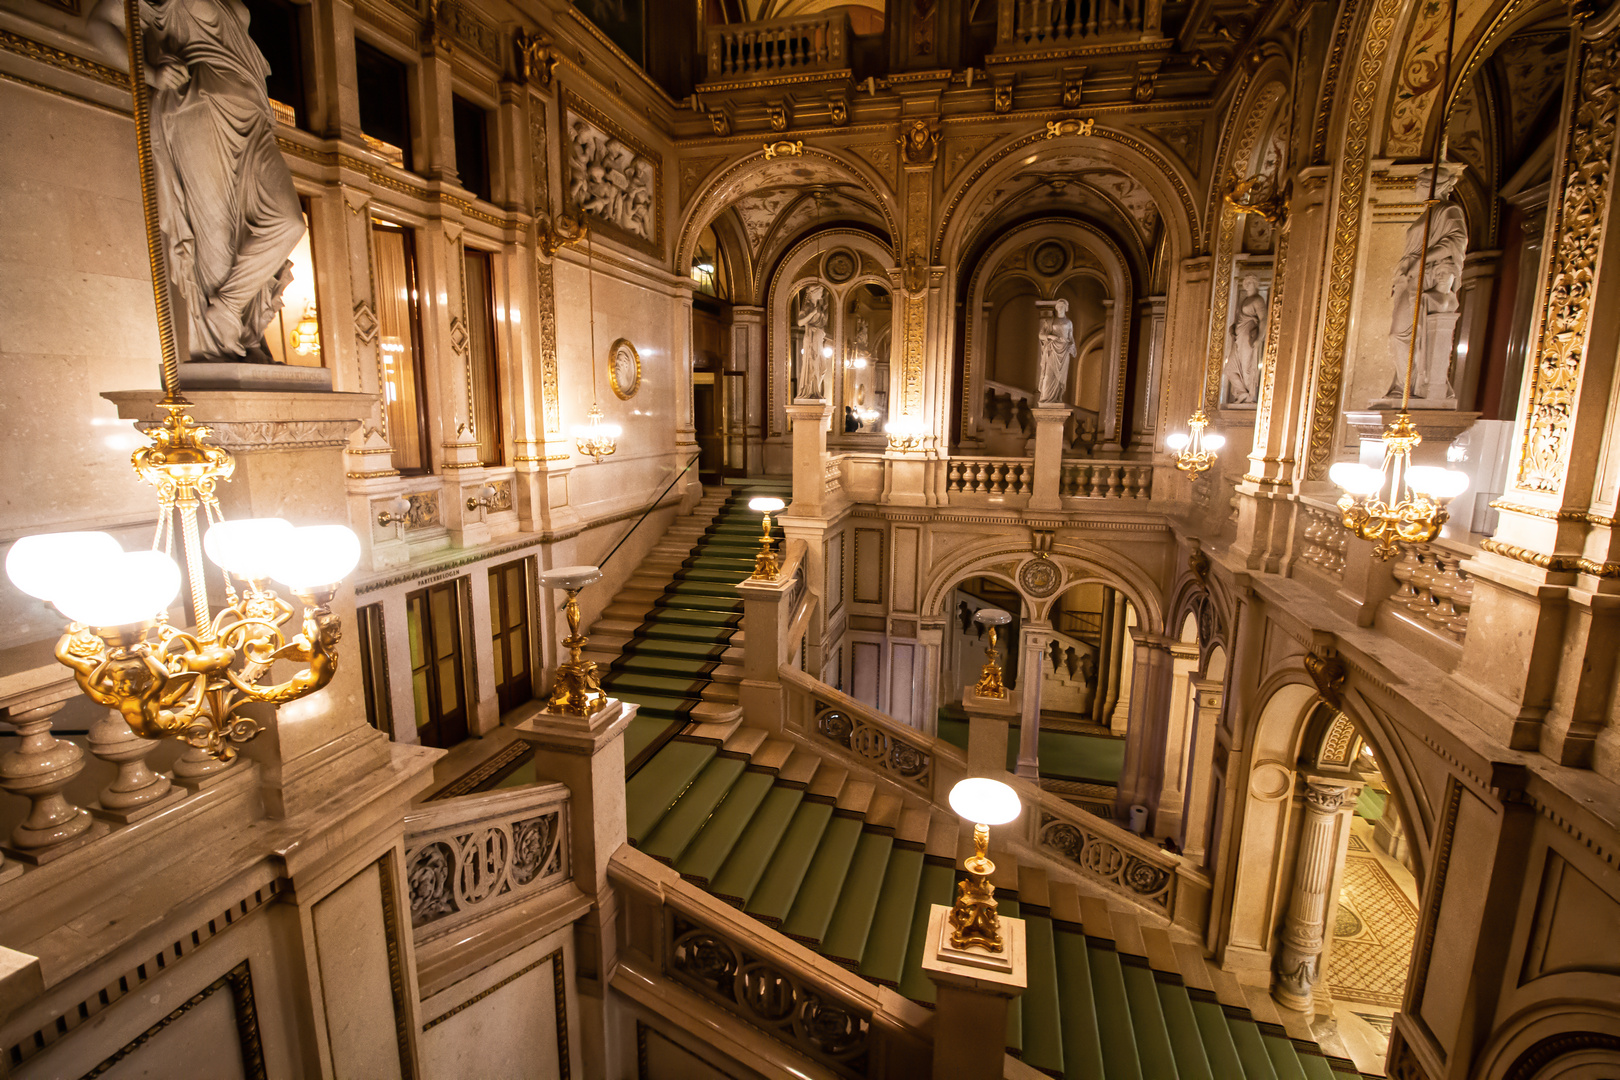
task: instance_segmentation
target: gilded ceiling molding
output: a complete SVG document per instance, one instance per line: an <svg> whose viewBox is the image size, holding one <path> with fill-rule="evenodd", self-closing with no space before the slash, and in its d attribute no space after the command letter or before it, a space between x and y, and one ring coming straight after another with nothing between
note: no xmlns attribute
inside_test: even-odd
<svg viewBox="0 0 1620 1080"><path fill-rule="evenodd" d="M1516 488L1555 494L1563 490L1571 447L1570 437L1588 337L1600 245L1604 242L1603 224L1614 181L1610 168L1620 101L1614 85L1620 78L1620 28L1615 28L1595 39L1580 38L1575 89L1578 96L1569 112L1569 127L1562 141L1566 156L1553 190L1561 189L1549 235L1556 238L1548 267L1538 355L1532 371L1527 424L1522 444Z"/></svg>
<svg viewBox="0 0 1620 1080"><path fill-rule="evenodd" d="M7 52L66 71L85 76L127 93L129 89L128 79L124 72L108 66L42 43L0 28L0 51Z"/></svg>
<svg viewBox="0 0 1620 1080"><path fill-rule="evenodd" d="M1339 76L1353 28L1358 24L1361 13L1361 0L1348 0L1335 28L1332 45L1328 57L1320 93L1317 98L1318 106L1312 133L1311 151L1307 163L1318 165L1326 164L1327 133L1333 109Z"/></svg>
<svg viewBox="0 0 1620 1080"><path fill-rule="evenodd" d="M1190 241L1195 247L1202 234L1199 215L1191 193L1176 169L1157 149L1130 134L1094 125L1089 136L1074 136L1078 138L1102 138L1131 149L1147 160L1172 187L1180 201ZM934 240L932 259L935 264L942 262L945 240L956 211L969 191L995 166L1010 156L1029 148L1045 146L1051 138L1045 127L1027 134L1002 147L979 165L963 182L956 186L945 206ZM1143 177L1126 172L1133 180L1144 181ZM1118 168L1118 162L1108 162L1112 166ZM1151 194L1152 186L1144 183Z"/></svg>
<svg viewBox="0 0 1620 1080"><path fill-rule="evenodd" d="M1339 169L1341 177L1333 223L1332 254L1327 289L1327 311L1311 403L1304 479L1324 479L1333 453L1333 436L1338 420L1350 313L1368 168L1369 139L1377 88L1402 0L1376 0L1367 23L1350 98ZM1268 340L1266 374L1268 388L1273 377L1272 343ZM1274 284L1273 311L1279 307ZM1261 439L1257 422L1256 445Z"/></svg>
<svg viewBox="0 0 1620 1080"><path fill-rule="evenodd" d="M706 184L686 215L675 254L675 271L677 275L689 274L691 257L698 233L724 206L711 210L706 206L713 194L747 170L767 163L762 147L736 160L719 175ZM891 201L865 171L849 159L817 146L805 145L799 159L821 159L845 172L865 189L882 215L891 243L898 243L902 235L892 210Z"/></svg>

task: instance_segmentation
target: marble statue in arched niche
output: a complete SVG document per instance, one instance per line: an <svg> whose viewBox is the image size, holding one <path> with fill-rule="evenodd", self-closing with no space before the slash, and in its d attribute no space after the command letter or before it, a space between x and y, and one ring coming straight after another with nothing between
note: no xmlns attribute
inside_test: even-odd
<svg viewBox="0 0 1620 1080"><path fill-rule="evenodd" d="M794 380L793 397L795 401L825 401L834 350L831 335L831 292L824 283L812 282L798 289L789 303L790 347Z"/></svg>
<svg viewBox="0 0 1620 1080"><path fill-rule="evenodd" d="M270 362L263 334L279 307L293 265L288 259L305 230L301 206L290 172L276 144L276 123L264 84L270 68L248 33L249 13L240 0L161 0L140 5L151 96L152 136L163 237L174 291L185 301L190 358L196 360ZM117 0L100 0L86 28L99 47L123 65L127 56L123 7Z"/></svg>

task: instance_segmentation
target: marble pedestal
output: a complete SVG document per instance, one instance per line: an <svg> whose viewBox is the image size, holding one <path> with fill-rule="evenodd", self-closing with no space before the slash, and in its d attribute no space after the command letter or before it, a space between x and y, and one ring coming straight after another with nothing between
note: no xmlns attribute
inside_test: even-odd
<svg viewBox="0 0 1620 1080"><path fill-rule="evenodd" d="M921 965L936 989L933 1080L980 1080L1004 1076L1006 1018L1010 1001L1024 992L1028 984L1024 920L1002 916L999 921L1004 944L1002 954L974 948L958 952L948 947L950 907L932 904Z"/></svg>
<svg viewBox="0 0 1620 1080"><path fill-rule="evenodd" d="M1065 405L1042 405L1032 409L1036 429L1033 441L1033 489L1028 506L1029 510L1056 510L1061 508L1060 489L1064 427L1072 409Z"/></svg>
<svg viewBox="0 0 1620 1080"><path fill-rule="evenodd" d="M969 720L967 767L969 775L1001 779L1005 777L1008 734L1012 720L1020 716L1022 705L1020 691L1008 689L1006 698L990 698L977 696L972 685L964 687L962 703Z"/></svg>

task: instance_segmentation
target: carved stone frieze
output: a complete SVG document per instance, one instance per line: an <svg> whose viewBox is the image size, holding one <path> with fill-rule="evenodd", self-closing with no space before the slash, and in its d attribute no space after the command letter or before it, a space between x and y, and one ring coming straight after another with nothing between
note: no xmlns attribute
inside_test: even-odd
<svg viewBox="0 0 1620 1080"><path fill-rule="evenodd" d="M215 443L229 451L300 450L327 447L347 447L350 433L359 426L359 421L346 419L321 421L238 421L216 422L208 425ZM153 425L142 423L135 426L144 431Z"/></svg>

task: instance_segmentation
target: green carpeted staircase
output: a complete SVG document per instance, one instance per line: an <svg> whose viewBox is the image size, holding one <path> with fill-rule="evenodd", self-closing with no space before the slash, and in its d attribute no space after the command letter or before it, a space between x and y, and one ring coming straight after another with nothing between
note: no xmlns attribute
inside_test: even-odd
<svg viewBox="0 0 1620 1080"><path fill-rule="evenodd" d="M852 971L931 1006L935 989L919 966L930 905L951 903L963 841L955 819L885 793L849 770L758 728L734 727L723 738L681 734L668 739L627 781L628 840L700 887ZM1142 1080L1338 1080L1359 1075L1348 1061L1327 1057L1305 1030L1289 1035L1268 996L1207 965L1197 945L1174 943L1168 933L1034 867L1013 868L1004 856L997 880L1003 914L1026 919L1030 987L1009 1009L1007 1050L1050 1076Z"/></svg>
<svg viewBox="0 0 1620 1080"><path fill-rule="evenodd" d="M789 498L788 485L780 481L747 481L707 491L691 515L677 520L593 625L587 657L601 665L603 688L613 696L639 705L638 715L624 736L628 771L632 771L689 723L723 723L735 718L740 657L742 605L734 585L751 574L761 531L760 515L746 508L750 497L766 494Z"/></svg>

